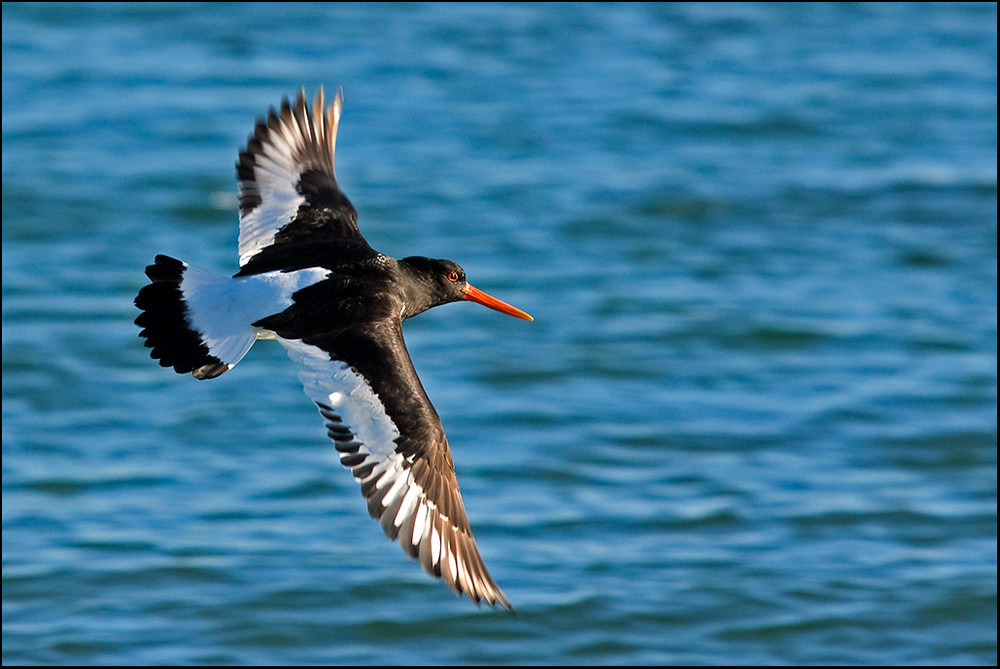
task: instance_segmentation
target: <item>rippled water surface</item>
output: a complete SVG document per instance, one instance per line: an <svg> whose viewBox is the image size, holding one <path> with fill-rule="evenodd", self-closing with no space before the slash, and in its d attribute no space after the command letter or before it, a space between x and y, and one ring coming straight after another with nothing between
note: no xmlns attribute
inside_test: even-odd
<svg viewBox="0 0 1000 669"><path fill-rule="evenodd" d="M294 5L27 5L3 4L3 659L5 664L539 664L996 663L997 605L997 5ZM449 434L468 509L484 558L517 612L478 609L423 574L373 523L279 346L263 341L230 374L202 383L158 367L138 340L132 301L156 252L224 273L236 270L235 154L258 116L303 85L311 92L321 83L346 95L337 154L338 176L372 245L387 254L450 257L462 263L474 284L534 314L530 324L465 304L435 310L406 323L410 352Z"/></svg>

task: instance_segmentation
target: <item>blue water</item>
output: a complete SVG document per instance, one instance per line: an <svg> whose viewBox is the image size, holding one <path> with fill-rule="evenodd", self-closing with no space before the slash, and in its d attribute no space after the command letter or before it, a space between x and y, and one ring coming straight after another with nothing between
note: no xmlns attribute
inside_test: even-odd
<svg viewBox="0 0 1000 669"><path fill-rule="evenodd" d="M29 5L3 4L3 660L5 664L996 664L997 642L997 5L806 5L294 5ZM474 284L536 316L531 324L463 303L434 310L406 323L409 350L450 437L471 521L488 566L516 607L516 613L478 609L423 574L373 523L280 346L262 341L232 373L205 383L159 368L140 344L132 301L156 252L220 272L236 271L235 155L258 116L304 85L311 94L320 83L346 95L337 153L338 176L372 245L387 254L449 257L463 264Z"/></svg>

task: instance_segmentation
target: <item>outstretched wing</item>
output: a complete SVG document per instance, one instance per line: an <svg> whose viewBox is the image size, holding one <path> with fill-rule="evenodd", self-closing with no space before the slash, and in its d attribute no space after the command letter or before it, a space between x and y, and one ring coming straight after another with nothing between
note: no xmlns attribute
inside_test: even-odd
<svg viewBox="0 0 1000 669"><path fill-rule="evenodd" d="M447 440L439 419L419 381L404 345L400 321L384 321L301 339L278 338L294 362L307 394L318 406L343 464L350 468L367 501L370 514L379 521L388 538L398 540L405 553L417 559L428 573L441 578L451 589L473 600L512 607L488 572L476 546L464 509Z"/></svg>
<svg viewBox="0 0 1000 669"><path fill-rule="evenodd" d="M267 118L259 119L245 149L240 152L237 167L239 186L240 227L238 246L240 266L244 266L264 250L277 244L285 248L297 242L340 242L367 246L358 228L356 210L337 185L334 167L335 145L343 98L339 90L332 104L325 108L323 88L320 88L310 109L302 88L293 104L284 99L279 112L271 108Z"/></svg>

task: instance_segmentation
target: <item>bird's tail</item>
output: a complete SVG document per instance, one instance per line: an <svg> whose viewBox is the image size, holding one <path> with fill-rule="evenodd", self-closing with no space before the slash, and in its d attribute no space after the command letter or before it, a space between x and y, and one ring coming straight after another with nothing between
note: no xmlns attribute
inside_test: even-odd
<svg viewBox="0 0 1000 669"><path fill-rule="evenodd" d="M190 372L197 379L215 378L232 368L246 353L257 338L258 330L244 320L232 317L231 290L234 279L200 270L168 256L157 255L153 264L144 271L153 282L141 289L134 303L143 312L134 320L142 329L139 335L145 339L145 346L151 348L151 357L164 367L172 367L181 374Z"/></svg>

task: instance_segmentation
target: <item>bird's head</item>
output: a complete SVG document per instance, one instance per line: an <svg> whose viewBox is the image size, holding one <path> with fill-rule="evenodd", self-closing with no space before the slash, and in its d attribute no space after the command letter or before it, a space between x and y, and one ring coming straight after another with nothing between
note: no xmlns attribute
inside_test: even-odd
<svg viewBox="0 0 1000 669"><path fill-rule="evenodd" d="M439 305L462 300L475 302L505 314L529 321L534 320L529 314L498 299L489 295L468 283L464 269L456 263L448 260L419 257L407 257L400 262L409 268L421 294L416 301L424 309Z"/></svg>

